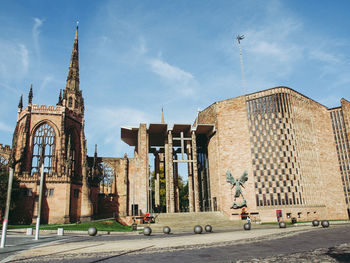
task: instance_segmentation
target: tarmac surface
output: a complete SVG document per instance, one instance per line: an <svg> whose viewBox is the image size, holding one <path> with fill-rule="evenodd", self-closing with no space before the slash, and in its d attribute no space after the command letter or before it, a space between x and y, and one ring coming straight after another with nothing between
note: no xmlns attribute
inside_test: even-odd
<svg viewBox="0 0 350 263"><path fill-rule="evenodd" d="M252 224L252 230L248 231L241 229L218 232L197 234L189 233L176 233L168 235L157 233L147 236L136 233L122 233L110 235L105 234L92 237L86 235L70 234L64 236L48 235L42 235L39 241L34 241L32 236L25 236L24 234L12 233L8 236L7 245L4 249L0 249L0 262L90 262L196 262L336 262L350 262L350 224L332 225L328 228L305 226L295 226L281 229L276 226L270 226L255 228Z"/></svg>

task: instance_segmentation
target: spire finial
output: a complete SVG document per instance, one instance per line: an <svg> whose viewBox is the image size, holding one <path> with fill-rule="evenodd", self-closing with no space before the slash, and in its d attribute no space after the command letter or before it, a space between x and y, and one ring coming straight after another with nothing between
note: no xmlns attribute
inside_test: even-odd
<svg viewBox="0 0 350 263"><path fill-rule="evenodd" d="M22 93L19 101L18 108L18 110L19 108L21 112L22 111L23 105L23 95Z"/></svg>
<svg viewBox="0 0 350 263"><path fill-rule="evenodd" d="M79 57L78 38L78 22L77 24L76 31L73 48L70 63L69 70L67 78L66 89L68 89L78 91L79 89Z"/></svg>
<svg viewBox="0 0 350 263"><path fill-rule="evenodd" d="M28 104L32 104L33 92L32 85L31 83L30 90L28 96Z"/></svg>
<svg viewBox="0 0 350 263"><path fill-rule="evenodd" d="M76 29L75 40L78 40L78 33L79 21L77 21L76 24Z"/></svg>
<svg viewBox="0 0 350 263"><path fill-rule="evenodd" d="M97 144L95 144L95 149L93 163L94 171L94 175L96 175L97 171L96 172L97 166Z"/></svg>
<svg viewBox="0 0 350 263"><path fill-rule="evenodd" d="M164 118L164 114L163 107L162 105L162 110L161 123L164 124L165 124Z"/></svg>
<svg viewBox="0 0 350 263"><path fill-rule="evenodd" d="M59 97L57 105L63 106L62 105L62 89L60 89Z"/></svg>

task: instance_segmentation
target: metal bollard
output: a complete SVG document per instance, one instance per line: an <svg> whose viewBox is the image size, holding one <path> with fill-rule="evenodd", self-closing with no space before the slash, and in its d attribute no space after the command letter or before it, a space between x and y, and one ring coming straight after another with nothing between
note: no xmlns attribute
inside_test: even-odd
<svg viewBox="0 0 350 263"><path fill-rule="evenodd" d="M57 235L59 236L63 236L64 234L64 228L58 228L57 231Z"/></svg>
<svg viewBox="0 0 350 263"><path fill-rule="evenodd" d="M33 228L27 228L26 231L26 235L33 235Z"/></svg>

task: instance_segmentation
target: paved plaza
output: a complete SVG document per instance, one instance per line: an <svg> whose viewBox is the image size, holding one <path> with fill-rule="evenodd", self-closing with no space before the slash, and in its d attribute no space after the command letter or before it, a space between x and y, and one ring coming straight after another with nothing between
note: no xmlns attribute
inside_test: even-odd
<svg viewBox="0 0 350 263"><path fill-rule="evenodd" d="M39 241L33 241L33 237L17 233L10 234L7 241L7 247L0 250L0 262L117 262L283 262L350 262L350 224L333 225L329 228L313 227L309 225L289 227L285 229L280 229L275 226L268 225L263 227L253 228L249 231L238 229L230 231L219 231L197 235L190 233L176 233L168 235L157 233L147 236L137 233L99 234L93 238L84 234L70 234L60 237L53 234L49 235L42 235Z"/></svg>

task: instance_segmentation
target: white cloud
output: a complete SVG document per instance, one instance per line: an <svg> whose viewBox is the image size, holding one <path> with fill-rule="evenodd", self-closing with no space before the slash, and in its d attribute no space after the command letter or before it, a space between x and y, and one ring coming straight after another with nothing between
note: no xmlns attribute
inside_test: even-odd
<svg viewBox="0 0 350 263"><path fill-rule="evenodd" d="M45 89L47 87L48 83L52 81L53 79L53 77L51 76L45 76L45 77L42 82L40 88L40 90Z"/></svg>
<svg viewBox="0 0 350 263"><path fill-rule="evenodd" d="M29 59L28 52L29 54L28 50L24 44L19 44L19 54L21 59L24 72L26 73L28 69L29 63Z"/></svg>
<svg viewBox="0 0 350 263"><path fill-rule="evenodd" d="M340 105L340 97L339 97L335 95L329 95L331 96L320 97L316 100L320 103L325 106L330 108L335 107L341 106Z"/></svg>
<svg viewBox="0 0 350 263"><path fill-rule="evenodd" d="M317 60L328 63L333 64L338 63L341 61L337 56L330 53L327 53L321 50L312 50L309 54L311 59Z"/></svg>
<svg viewBox="0 0 350 263"><path fill-rule="evenodd" d="M28 71L29 65L29 52L25 44L19 44L12 41L0 41L0 77L3 81L12 79L16 78L17 79L22 77L26 75ZM17 73L14 75L13 73Z"/></svg>
<svg viewBox="0 0 350 263"><path fill-rule="evenodd" d="M162 77L166 79L187 83L193 80L194 79L193 75L187 72L186 72L179 68L175 66L173 66L159 59L151 59L149 62L151 66L152 71Z"/></svg>
<svg viewBox="0 0 350 263"><path fill-rule="evenodd" d="M182 94L182 95L189 96L194 94L197 83L194 77L191 73L185 71L162 60L158 58L156 59L150 59L148 62L151 67L152 72L153 72L161 77L165 80L172 85L176 86L176 91Z"/></svg>
<svg viewBox="0 0 350 263"><path fill-rule="evenodd" d="M37 56L41 55L40 54L39 37L40 32L40 28L43 24L44 19L34 18L34 24L32 30L32 34L34 45L35 51Z"/></svg>
<svg viewBox="0 0 350 263"><path fill-rule="evenodd" d="M139 41L139 43L137 47L136 48L136 52L140 55L144 55L146 54L148 50L146 44L146 40L145 42L144 38L141 38Z"/></svg>
<svg viewBox="0 0 350 263"><path fill-rule="evenodd" d="M104 127L108 129L108 128L113 129L117 127L121 126L121 124L130 126L134 125L138 125L141 122L149 122L149 117L143 112L145 111L140 111L136 109L129 108L123 107L125 108L116 108L108 107L110 108L104 107L106 108L100 108L94 112L95 116L98 116L99 122L104 123Z"/></svg>
<svg viewBox="0 0 350 263"><path fill-rule="evenodd" d="M0 131L8 132L12 132L13 130L11 127L4 123L0 121Z"/></svg>
<svg viewBox="0 0 350 263"><path fill-rule="evenodd" d="M100 142L99 149L102 149L102 156L122 156L126 151L130 156L132 148L123 142L121 141L120 130L121 126L133 126L137 127L141 123L149 123L151 119L145 112L136 109L124 107L123 108L111 107L104 107L96 109L92 109L87 112L87 121L86 132L88 140L88 144L91 145L98 141ZM92 125L90 130L89 122ZM98 129L95 127L101 127Z"/></svg>
<svg viewBox="0 0 350 263"><path fill-rule="evenodd" d="M2 87L7 90L17 95L19 94L18 90L17 90L14 88L5 83L0 83L0 87ZM0 65L1 67L1 63Z"/></svg>
<svg viewBox="0 0 350 263"><path fill-rule="evenodd" d="M251 45L250 51L263 56L267 56L271 58L272 59L277 59L281 61L285 61L287 62L294 59L295 52L292 52L298 48L294 47L286 47L278 43L269 43L263 40L256 43L256 45L252 46Z"/></svg>

